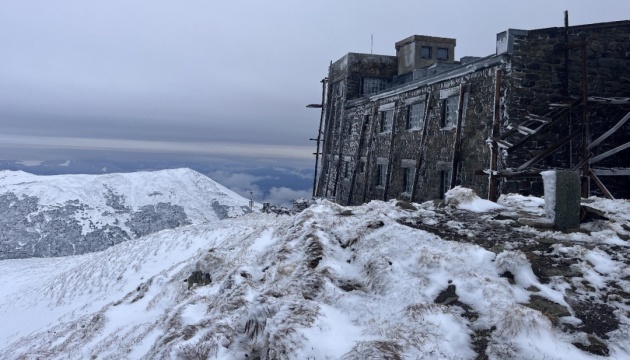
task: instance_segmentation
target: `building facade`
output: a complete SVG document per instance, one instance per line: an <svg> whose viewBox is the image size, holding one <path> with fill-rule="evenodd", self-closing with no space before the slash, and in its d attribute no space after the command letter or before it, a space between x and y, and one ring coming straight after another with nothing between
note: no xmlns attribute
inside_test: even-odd
<svg viewBox="0 0 630 360"><path fill-rule="evenodd" d="M396 56L349 53L330 65L323 114L321 168L316 179L315 194L343 204L360 204L374 199L385 200L394 198L417 202L442 197L445 191L457 185L473 188L480 196L495 200L500 193L513 192L542 195L543 190L539 172L548 169L572 169L582 173L582 194L602 194L630 198L630 123L625 115L630 118L630 21L615 22L525 31L510 29L497 35L496 53L485 57L464 57L455 61L456 39L414 35L395 44Z"/></svg>

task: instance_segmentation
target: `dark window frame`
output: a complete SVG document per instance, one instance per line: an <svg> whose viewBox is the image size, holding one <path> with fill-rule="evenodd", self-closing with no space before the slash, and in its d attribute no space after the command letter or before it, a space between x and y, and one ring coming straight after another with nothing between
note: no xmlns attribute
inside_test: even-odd
<svg viewBox="0 0 630 360"><path fill-rule="evenodd" d="M411 194L413 190L413 183L415 172L415 168L411 167L404 167L403 170L403 193L407 194Z"/></svg>
<svg viewBox="0 0 630 360"><path fill-rule="evenodd" d="M387 78L371 77L364 77L362 80L362 95L369 95L377 93L386 89L387 87Z"/></svg>
<svg viewBox="0 0 630 360"><path fill-rule="evenodd" d="M432 47L428 46L421 46L421 58L424 59L432 59L433 55ZM425 51L429 53L425 55Z"/></svg>
<svg viewBox="0 0 630 360"><path fill-rule="evenodd" d="M444 199L444 195L446 192L450 190L451 171L447 170L440 170L440 190L439 199Z"/></svg>
<svg viewBox="0 0 630 360"><path fill-rule="evenodd" d="M345 80L341 80L334 83L333 83L332 87L333 97L336 98L340 98L344 96L345 84Z"/></svg>
<svg viewBox="0 0 630 360"><path fill-rule="evenodd" d="M417 130L421 129L423 125L425 108L426 105L424 101L418 102L407 106L407 113L406 130ZM414 107L418 107L419 111L416 112L417 120L415 125L413 120L414 112Z"/></svg>
<svg viewBox="0 0 630 360"><path fill-rule="evenodd" d="M442 120L441 122L442 128L449 128L453 127L457 125L457 114L459 102L459 95L455 95L457 96L452 96L442 100Z"/></svg>
<svg viewBox="0 0 630 360"><path fill-rule="evenodd" d="M386 164L377 164L377 179L376 186L379 187L385 187L387 179L387 173L388 165Z"/></svg>
<svg viewBox="0 0 630 360"><path fill-rule="evenodd" d="M364 173L365 171L366 165L366 161L362 161L362 159L359 163L359 173Z"/></svg>
<svg viewBox="0 0 630 360"><path fill-rule="evenodd" d="M394 109L389 109L387 110L381 111L381 116L380 133L386 133L391 132L393 128L394 116ZM391 114L391 117L388 117L388 114Z"/></svg>
<svg viewBox="0 0 630 360"><path fill-rule="evenodd" d="M449 59L449 49L447 48L442 47L438 47L436 53L436 59L440 61L445 61ZM443 56L443 52L447 55Z"/></svg>

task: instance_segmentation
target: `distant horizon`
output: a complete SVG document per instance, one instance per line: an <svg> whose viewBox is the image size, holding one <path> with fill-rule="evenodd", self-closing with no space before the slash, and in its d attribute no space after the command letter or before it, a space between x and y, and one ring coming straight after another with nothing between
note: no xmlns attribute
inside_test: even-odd
<svg viewBox="0 0 630 360"><path fill-rule="evenodd" d="M0 3L0 41L7 56L0 57L0 157L9 160L76 160L95 150L120 151L114 155L142 159L133 152L158 153L171 158L176 154L185 157L239 158L243 161L296 165L314 161L315 144L308 139L317 137L320 109L307 109L306 104L321 103L321 80L328 75L327 65L350 52L395 55L394 43L415 34L454 38L457 42L455 58L494 54L496 34L509 28L532 29L563 26L564 11L568 9L570 25L624 20L630 13L630 1L604 0L597 3L535 0L514 5L497 0L475 3L463 0L431 3L404 0L395 6L374 0L350 1L287 2L278 0L213 3L194 1L183 4L160 0L128 2L119 0L85 2L33 0L28 2L7 1ZM268 21L271 16L280 20Z"/></svg>
<svg viewBox="0 0 630 360"><path fill-rule="evenodd" d="M41 161L37 160L0 160L0 170L21 171L41 176L62 175L77 175L81 174L100 175L115 173L126 173L142 171L156 171L183 168L189 168L206 176L246 198L250 198L250 192L253 192L253 199L258 202L269 202L275 205L290 207L292 199L301 198L311 199L312 193L313 169L314 163L309 166L293 166L289 164L282 166L274 163L252 162L246 162L235 159L228 161L213 161L213 159L196 159L182 160L160 159L159 156L149 160L137 161L133 159L110 159L68 160L64 161L54 160Z"/></svg>

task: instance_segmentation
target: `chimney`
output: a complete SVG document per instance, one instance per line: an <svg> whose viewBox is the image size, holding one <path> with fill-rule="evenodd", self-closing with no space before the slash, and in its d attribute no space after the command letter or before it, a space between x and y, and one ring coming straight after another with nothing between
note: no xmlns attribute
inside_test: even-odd
<svg viewBox="0 0 630 360"><path fill-rule="evenodd" d="M446 63L454 63L454 49L456 45L456 39L426 36L422 35L414 35L400 41L395 44L398 61L398 75L405 74L417 69L429 66L437 62Z"/></svg>

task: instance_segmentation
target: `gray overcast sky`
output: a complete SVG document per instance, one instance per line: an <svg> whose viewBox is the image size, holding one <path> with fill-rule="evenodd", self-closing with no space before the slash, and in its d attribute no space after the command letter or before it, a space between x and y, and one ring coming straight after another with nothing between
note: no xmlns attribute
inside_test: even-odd
<svg viewBox="0 0 630 360"><path fill-rule="evenodd" d="M229 1L97 0L2 0L0 6L0 159L4 148L47 148L109 149L204 153L228 157L233 151L236 156L292 157L311 162L314 143L307 140L316 135L320 111L305 108L306 104L320 101L321 91L320 80L326 75L328 63L350 52L370 52L370 34L374 34L374 53L395 55L394 43L414 33L457 38L456 58L466 55L484 56L493 53L495 34L509 28L530 29L563 25L563 10L569 10L571 25L630 19L630 0L570 1L566 0L492 1L426 1L320 0L316 1L236 0Z"/></svg>

